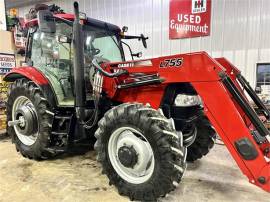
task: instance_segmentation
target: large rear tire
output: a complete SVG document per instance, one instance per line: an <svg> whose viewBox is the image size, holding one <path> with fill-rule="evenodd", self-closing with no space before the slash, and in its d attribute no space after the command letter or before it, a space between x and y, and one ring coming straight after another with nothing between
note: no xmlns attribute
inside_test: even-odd
<svg viewBox="0 0 270 202"><path fill-rule="evenodd" d="M95 145L98 155L97 159L101 162L104 174L108 176L111 185L115 185L121 195L128 196L131 200L154 201L159 197L164 196L175 189L182 177L186 166L186 149L183 145L182 135L177 135L171 122L158 112L158 111L140 104L132 104L126 103L109 110L99 122L99 127L95 134L97 141Z"/></svg>
<svg viewBox="0 0 270 202"><path fill-rule="evenodd" d="M216 132L209 121L206 117L201 117L203 118L199 118L194 124L195 128L196 126L197 135L196 133L196 138L192 144L187 148L187 161L189 162L193 162L199 159L208 154L213 147L215 143L216 136Z"/></svg>
<svg viewBox="0 0 270 202"><path fill-rule="evenodd" d="M13 143L15 144L17 151L21 153L25 157L31 159L35 159L37 160L51 158L53 154L47 151L50 142L51 118L49 113L50 107L48 102L43 96L41 91L33 82L26 79L18 79L11 85L8 92L7 109L7 122L12 121L19 120L19 119L23 121L19 124L14 126L9 126L7 131L9 135L11 135Z"/></svg>

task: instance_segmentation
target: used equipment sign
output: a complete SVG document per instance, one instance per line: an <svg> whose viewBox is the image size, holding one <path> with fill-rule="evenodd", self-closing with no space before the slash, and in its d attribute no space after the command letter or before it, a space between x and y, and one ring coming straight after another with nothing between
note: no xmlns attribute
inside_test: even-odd
<svg viewBox="0 0 270 202"><path fill-rule="evenodd" d="M211 0L170 0L170 14L169 31L169 35L170 39L185 38L204 36L210 35L211 8Z"/></svg>
<svg viewBox="0 0 270 202"><path fill-rule="evenodd" d="M12 68L16 66L15 55L13 54L6 54L0 53L0 75L2 75L8 73Z"/></svg>

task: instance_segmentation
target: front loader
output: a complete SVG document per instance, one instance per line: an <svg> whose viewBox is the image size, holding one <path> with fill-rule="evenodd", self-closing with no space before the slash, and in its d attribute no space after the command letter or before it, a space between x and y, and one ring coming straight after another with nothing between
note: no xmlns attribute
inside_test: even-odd
<svg viewBox="0 0 270 202"><path fill-rule="evenodd" d="M127 196L132 200L152 201L174 190L180 182L186 167L186 161L194 161L207 154L213 146L217 132L241 170L248 178L250 182L270 193L270 140L269 133L260 118L269 119L269 112L236 67L223 58L212 58L205 52L181 54L150 59L126 61L123 46L128 44L122 40L140 40L146 48L147 37L125 35L126 27L121 30L115 25L89 18L79 12L78 3L74 2L74 15L70 14L52 12L44 5L37 13L37 17L26 23L28 34L26 53L27 67L17 67L5 76L5 81L13 82L9 88L7 106L7 117L8 131L17 149L22 155L31 159L47 159L67 151L79 142L86 141L90 143L96 137L94 146L97 151L97 159L102 165L103 173L107 175L111 184L115 185L121 195ZM246 92L259 109L257 114L249 104ZM129 46L131 57L139 57L141 54L134 54Z"/></svg>

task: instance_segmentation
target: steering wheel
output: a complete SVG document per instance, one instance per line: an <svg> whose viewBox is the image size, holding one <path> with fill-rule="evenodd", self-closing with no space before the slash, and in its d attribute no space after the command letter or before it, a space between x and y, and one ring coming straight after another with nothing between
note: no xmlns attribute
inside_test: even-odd
<svg viewBox="0 0 270 202"><path fill-rule="evenodd" d="M87 61L85 62L90 64L94 57L98 57L96 56L101 52L100 49L97 49L92 47L91 49L87 49L84 53L84 56L86 60Z"/></svg>

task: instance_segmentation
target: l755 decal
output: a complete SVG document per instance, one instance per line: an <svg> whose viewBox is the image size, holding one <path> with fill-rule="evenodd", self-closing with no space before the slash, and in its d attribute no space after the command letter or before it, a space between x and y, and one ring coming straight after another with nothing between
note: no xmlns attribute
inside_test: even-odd
<svg viewBox="0 0 270 202"><path fill-rule="evenodd" d="M173 67L180 67L183 63L183 58L174 58L170 59L166 59L160 63L160 68Z"/></svg>

